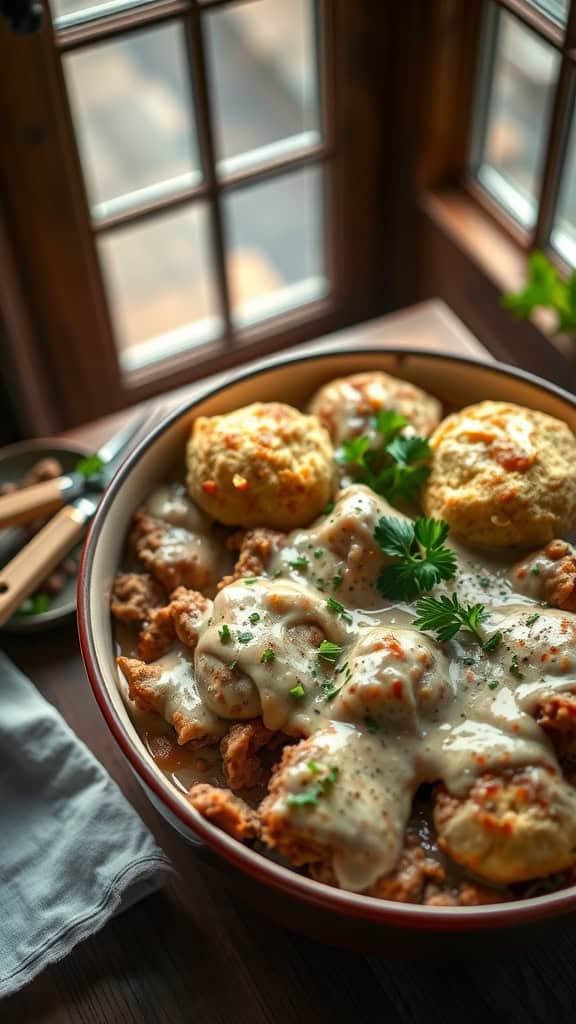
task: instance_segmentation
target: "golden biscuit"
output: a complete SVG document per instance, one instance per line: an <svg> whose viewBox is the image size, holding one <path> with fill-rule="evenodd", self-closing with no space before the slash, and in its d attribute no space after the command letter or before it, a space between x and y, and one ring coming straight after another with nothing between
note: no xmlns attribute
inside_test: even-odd
<svg viewBox="0 0 576 1024"><path fill-rule="evenodd" d="M565 423L543 413L504 402L485 401L448 416L429 439L433 454L431 473L423 492L422 503L426 515L447 521L453 536L472 546L491 547L525 546L543 544L569 531L576 517L576 438Z"/></svg>
<svg viewBox="0 0 576 1024"><path fill-rule="evenodd" d="M327 432L317 419L281 403L255 403L225 415L196 418L187 451L187 486L192 497L211 517L225 524L248 527L258 526L287 529L308 524L321 513L332 495L334 484L333 451Z"/></svg>
<svg viewBox="0 0 576 1024"><path fill-rule="evenodd" d="M382 372L366 372L330 381L315 394L310 402L309 411L318 417L328 431L335 445L358 435L370 435L373 430L372 418L379 409L392 410L405 416L409 423L404 433L427 436L435 429L441 419L442 411L439 401L412 384Z"/></svg>

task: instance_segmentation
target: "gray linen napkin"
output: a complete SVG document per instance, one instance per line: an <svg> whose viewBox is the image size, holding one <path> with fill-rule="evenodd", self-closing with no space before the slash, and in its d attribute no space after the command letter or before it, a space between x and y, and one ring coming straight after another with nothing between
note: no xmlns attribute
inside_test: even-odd
<svg viewBox="0 0 576 1024"><path fill-rule="evenodd" d="M51 704L45 701L28 679L0 653L0 998L24 986L48 964L65 956L77 943L95 932L112 916L161 886L170 871L170 864L143 823L112 780Z"/></svg>

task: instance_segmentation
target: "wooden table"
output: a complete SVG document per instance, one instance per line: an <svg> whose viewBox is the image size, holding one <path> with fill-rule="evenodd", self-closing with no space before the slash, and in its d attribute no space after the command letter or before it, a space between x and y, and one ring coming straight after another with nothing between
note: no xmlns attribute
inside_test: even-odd
<svg viewBox="0 0 576 1024"><path fill-rule="evenodd" d="M0 1004L0 1021L21 1024L30 1022L100 1024L180 1024L328 1024L373 1021L439 1024L490 1019L505 1022L573 1022L576 1016L575 928L559 924L556 948L533 951L510 963L501 957L477 963L425 963L377 959L319 945L283 930L240 903L234 903L218 882L218 878L152 809L115 745L92 696L80 657L74 624L48 634L5 639L4 650L33 681L109 771L171 857L179 874L168 886L106 925L98 935L78 946L63 962L49 968L22 992ZM442 303L428 303L345 332L351 347L380 338L384 342L490 356ZM77 429L70 435L93 446L101 443L122 416ZM194 392L194 387L162 398L162 406L172 406Z"/></svg>

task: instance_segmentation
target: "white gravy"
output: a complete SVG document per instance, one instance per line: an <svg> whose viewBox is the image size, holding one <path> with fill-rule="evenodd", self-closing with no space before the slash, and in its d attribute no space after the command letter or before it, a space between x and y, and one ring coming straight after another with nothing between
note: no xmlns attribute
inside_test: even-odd
<svg viewBox="0 0 576 1024"><path fill-rule="evenodd" d="M312 840L334 850L333 867L340 886L361 892L394 866L400 852L413 797L418 785L442 780L453 795L464 796L480 773L530 765L545 765L559 770L553 748L531 715L539 697L576 686L576 616L541 606L515 594L506 573L510 566L460 550L458 579L432 593L449 593L456 587L463 602L485 604L491 616L484 626L487 637L499 629L503 640L488 654L464 632L443 647L411 625L415 610L407 605L392 605L379 595L375 583L385 560L373 541L374 527L381 516L399 514L364 486L352 486L342 492L334 510L308 529L292 533L269 567L267 577L238 581L217 593L211 618L201 634L194 658L194 674L202 711L223 720L262 717L266 727L297 737L312 737L314 760L324 772L335 768L338 776L313 806L293 804L288 798L311 781L310 757L288 769L277 803ZM173 692L177 676L192 673L191 655L178 651L178 665L168 670ZM333 662L318 656L322 639L339 646Z"/></svg>

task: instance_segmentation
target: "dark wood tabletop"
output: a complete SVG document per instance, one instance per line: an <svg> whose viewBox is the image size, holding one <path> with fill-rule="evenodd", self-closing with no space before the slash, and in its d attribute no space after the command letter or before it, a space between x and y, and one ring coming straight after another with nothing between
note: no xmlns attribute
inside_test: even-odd
<svg viewBox="0 0 576 1024"><path fill-rule="evenodd" d="M91 693L80 656L75 623L42 634L5 636L2 647L53 704L111 774L171 858L177 873L165 888L123 913L15 996L0 1003L0 1022L61 1024L130 1024L134 1022L216 1024L330 1024L342 1021L424 1022L431 1024L485 1020L521 1022L573 1022L576 1018L576 925L560 924L546 947L471 961L411 961L377 958L318 944L287 931L229 894L215 869L203 861L153 810L109 732ZM442 304L431 303L347 332L352 346L379 336L385 341L482 355L483 349ZM75 430L74 438L96 445L107 436L119 417ZM184 392L162 398L163 407L184 399Z"/></svg>

